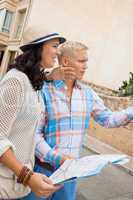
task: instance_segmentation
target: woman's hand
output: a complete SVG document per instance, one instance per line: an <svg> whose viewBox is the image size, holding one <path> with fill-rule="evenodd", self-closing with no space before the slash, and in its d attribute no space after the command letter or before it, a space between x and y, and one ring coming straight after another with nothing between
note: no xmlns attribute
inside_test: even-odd
<svg viewBox="0 0 133 200"><path fill-rule="evenodd" d="M47 75L48 76L46 76L48 80L63 80L68 79L75 80L76 78L76 73L74 68L70 66L71 67L56 67L51 70Z"/></svg>
<svg viewBox="0 0 133 200"><path fill-rule="evenodd" d="M34 173L31 177L28 183L29 187L31 188L32 192L34 192L36 196L40 197L44 198L42 197L47 197L49 196L57 190L61 188L63 186L57 185L56 186L52 184L52 182L49 178L42 174L38 173Z"/></svg>

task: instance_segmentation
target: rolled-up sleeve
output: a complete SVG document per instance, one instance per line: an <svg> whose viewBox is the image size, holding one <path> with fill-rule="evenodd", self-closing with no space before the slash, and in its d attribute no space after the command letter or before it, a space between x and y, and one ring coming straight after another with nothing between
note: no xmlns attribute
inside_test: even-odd
<svg viewBox="0 0 133 200"><path fill-rule="evenodd" d="M60 164L62 157L62 155L61 155L57 152L56 151L54 148L51 148L45 139L45 137L44 128L46 123L45 120L45 112L44 110L41 114L41 115L38 125L35 136L36 146L35 151L35 155L42 161L48 162L49 163L53 166L54 166L58 167Z"/></svg>
<svg viewBox="0 0 133 200"><path fill-rule="evenodd" d="M10 134L14 134L12 132L12 128L15 121L18 113L21 108L22 103L23 99L23 90L20 81L15 78L8 78L10 79L2 80L1 79L0 86L0 156L2 156L10 147L15 153L15 148L14 144L10 141Z"/></svg>

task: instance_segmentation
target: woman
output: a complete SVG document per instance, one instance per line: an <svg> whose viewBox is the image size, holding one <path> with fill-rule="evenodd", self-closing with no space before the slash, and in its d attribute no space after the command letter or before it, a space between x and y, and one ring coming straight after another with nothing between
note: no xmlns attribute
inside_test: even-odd
<svg viewBox="0 0 133 200"><path fill-rule="evenodd" d="M15 60L13 64L9 66L9 70L3 78L0 83L0 199L18 199L27 195L30 191L30 188L38 197L47 197L61 187L59 186L54 186L48 178L42 174L36 173L32 171L34 164L34 152L35 148L34 141L34 137L36 125L40 114L41 109L41 105L37 91L41 89L45 78L44 72L44 68L48 67L52 67L54 63L56 58L58 45L65 42L65 38L60 36L58 33L53 33L37 39L21 47L23 54L19 55ZM51 72L50 77L60 79L61 74L59 70L54 70L53 76ZM66 71L63 75L65 74L69 76Z"/></svg>

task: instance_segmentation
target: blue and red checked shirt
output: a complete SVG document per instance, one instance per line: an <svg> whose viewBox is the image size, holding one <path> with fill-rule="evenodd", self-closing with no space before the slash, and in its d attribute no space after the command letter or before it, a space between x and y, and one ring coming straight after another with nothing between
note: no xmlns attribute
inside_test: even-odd
<svg viewBox="0 0 133 200"><path fill-rule="evenodd" d="M118 127L124 125L133 120L133 107L130 107L124 110L117 112L113 112L106 107L105 106L102 100L92 89L78 81L76 81L73 89L71 101L67 95L67 91L66 86L64 81L52 81L50 82L45 82L42 89L41 93L44 103L44 110L41 115L41 117L36 133L36 148L35 153L37 157L41 160L49 163L54 166L58 166L60 163L61 157L63 154L70 155L74 157L79 157L84 135L86 131L89 127L90 117L92 116L96 122L105 127L109 128Z"/></svg>

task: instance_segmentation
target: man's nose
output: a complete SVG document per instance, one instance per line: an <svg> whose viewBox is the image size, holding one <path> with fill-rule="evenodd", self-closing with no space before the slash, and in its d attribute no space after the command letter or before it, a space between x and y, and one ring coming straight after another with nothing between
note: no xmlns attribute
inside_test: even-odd
<svg viewBox="0 0 133 200"><path fill-rule="evenodd" d="M86 63L83 67L84 71L85 70L89 67L88 66Z"/></svg>

